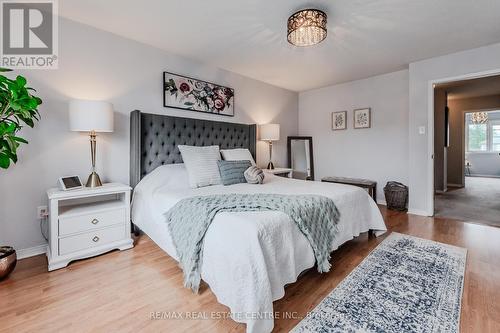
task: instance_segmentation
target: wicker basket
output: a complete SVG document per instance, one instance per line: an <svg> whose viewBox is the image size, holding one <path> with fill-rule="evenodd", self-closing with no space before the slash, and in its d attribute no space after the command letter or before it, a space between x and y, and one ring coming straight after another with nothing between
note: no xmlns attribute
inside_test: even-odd
<svg viewBox="0 0 500 333"><path fill-rule="evenodd" d="M386 184L384 188L384 192L388 209L402 211L407 211L408 195L408 187L403 184L398 182L391 181Z"/></svg>
<svg viewBox="0 0 500 333"><path fill-rule="evenodd" d="M11 247L5 246L0 246L0 281L7 277L14 269L16 265L17 261L16 251Z"/></svg>

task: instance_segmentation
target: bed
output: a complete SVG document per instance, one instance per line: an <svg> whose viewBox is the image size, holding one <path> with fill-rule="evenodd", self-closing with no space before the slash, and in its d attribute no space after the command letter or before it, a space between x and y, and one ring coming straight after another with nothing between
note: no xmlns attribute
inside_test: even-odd
<svg viewBox="0 0 500 333"><path fill-rule="evenodd" d="M177 260L177 255L163 215L181 199L201 195L237 193L318 194L332 198L341 214L339 232L332 246L332 251L361 233L373 230L378 236L387 230L377 205L363 189L346 185L301 181L267 174L263 185L237 184L228 186L216 185L193 189L188 186L188 176L177 148L178 144L197 145L218 145L225 149L238 148L248 148L254 157L256 140L255 125L248 125L147 114L135 110L131 115L131 184L134 188L132 208L132 223L145 233L166 253ZM261 212L225 212L217 214L205 236L201 272L202 279L208 284L219 302L229 307L234 321L247 324L247 332L270 332L273 328L273 301L283 297L285 285L296 281L301 272L314 266L315 260L313 252L307 240L294 223L283 213L275 211Z"/></svg>

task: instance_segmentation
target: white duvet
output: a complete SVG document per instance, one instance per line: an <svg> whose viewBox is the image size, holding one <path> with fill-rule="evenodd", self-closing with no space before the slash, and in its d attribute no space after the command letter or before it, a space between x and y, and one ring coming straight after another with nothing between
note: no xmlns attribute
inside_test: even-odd
<svg viewBox="0 0 500 333"><path fill-rule="evenodd" d="M247 332L271 332L274 325L272 317L273 301L284 297L284 286L295 281L301 272L314 266L315 262L313 251L305 237L285 213L270 211L262 212L225 212L217 214L205 236L201 277L209 285L219 302L229 307L235 321L247 324ZM227 193L317 194L329 197L333 200L340 212L339 232L332 246L332 252L342 244L363 232L374 229L377 236L386 231L386 227L378 208L367 192L359 188L345 185L289 179L266 174L263 185L241 184L227 186L217 185L194 189L188 188L188 176L183 164L178 164L159 167L143 179L134 190L132 209L132 221L158 245L173 258L177 260L178 256L172 243L163 214L180 200L191 196ZM335 269L334 261L331 269Z"/></svg>

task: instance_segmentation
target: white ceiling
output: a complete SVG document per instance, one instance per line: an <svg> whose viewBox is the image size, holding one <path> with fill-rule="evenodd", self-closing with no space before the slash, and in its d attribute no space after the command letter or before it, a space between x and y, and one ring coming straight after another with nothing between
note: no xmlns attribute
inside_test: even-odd
<svg viewBox="0 0 500 333"><path fill-rule="evenodd" d="M496 95L500 95L500 76L491 76L482 78L458 81L440 84L436 87L445 89L448 93L448 99L458 99L475 97L484 96Z"/></svg>
<svg viewBox="0 0 500 333"><path fill-rule="evenodd" d="M59 2L60 15L146 44L294 91L302 91L337 83L345 82L406 68L410 62L500 42L500 0L318 0L314 1L294 0L124 0L65 0ZM299 48L289 45L286 39L286 23L288 16L297 10L312 6L328 13L328 35L325 41L313 47Z"/></svg>

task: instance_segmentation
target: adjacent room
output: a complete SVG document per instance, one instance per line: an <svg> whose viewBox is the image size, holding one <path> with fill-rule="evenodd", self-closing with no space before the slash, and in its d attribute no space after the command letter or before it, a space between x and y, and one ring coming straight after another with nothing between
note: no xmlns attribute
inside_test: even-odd
<svg viewBox="0 0 500 333"><path fill-rule="evenodd" d="M0 314L0 332L207 332L211 333L416 332L500 332L500 163L500 0L314 0L163 1L155 0L0 0Z"/></svg>
<svg viewBox="0 0 500 333"><path fill-rule="evenodd" d="M488 76L488 77L450 82L436 85L434 90L435 120L435 188L436 192L435 201L435 216L453 218L467 221L500 226L500 76Z"/></svg>

